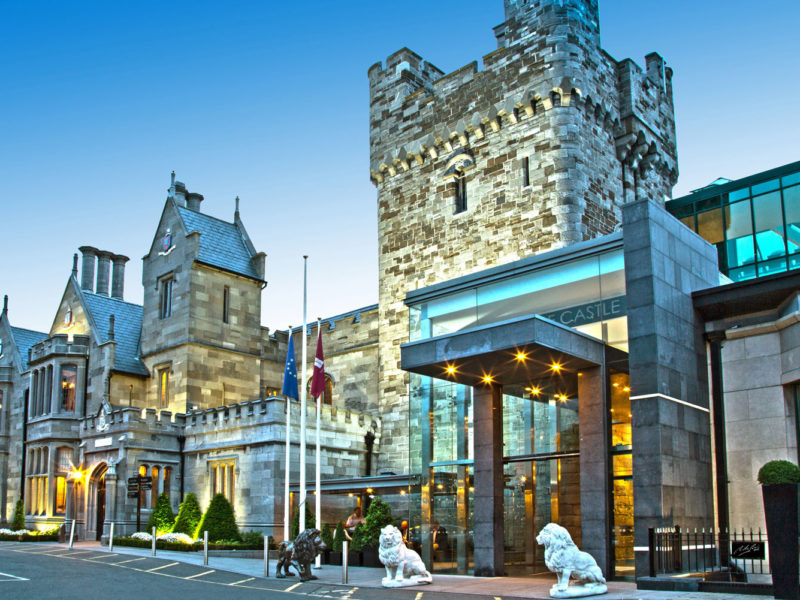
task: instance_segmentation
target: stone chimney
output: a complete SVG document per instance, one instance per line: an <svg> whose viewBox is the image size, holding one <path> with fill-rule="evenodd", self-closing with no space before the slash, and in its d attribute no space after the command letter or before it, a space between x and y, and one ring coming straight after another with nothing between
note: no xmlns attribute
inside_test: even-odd
<svg viewBox="0 0 800 600"><path fill-rule="evenodd" d="M184 207L186 206L186 199L187 189L184 183L177 180L174 184L174 193L173 195L178 205Z"/></svg>
<svg viewBox="0 0 800 600"><path fill-rule="evenodd" d="M128 257L121 255L112 255L113 270L112 274L111 295L112 297L122 300L124 295L124 286L125 264L129 259Z"/></svg>
<svg viewBox="0 0 800 600"><path fill-rule="evenodd" d="M200 212L200 205L204 198L201 194L193 192L187 193L186 198L187 208L196 212Z"/></svg>
<svg viewBox="0 0 800 600"><path fill-rule="evenodd" d="M105 251L98 251L97 254L98 262L96 286L95 294L107 296L109 295L110 271L111 259L113 255L109 252Z"/></svg>
<svg viewBox="0 0 800 600"><path fill-rule="evenodd" d="M81 289L92 292L94 288L95 268L96 255L98 251L96 248L88 246L83 246L78 249L82 254L82 268Z"/></svg>

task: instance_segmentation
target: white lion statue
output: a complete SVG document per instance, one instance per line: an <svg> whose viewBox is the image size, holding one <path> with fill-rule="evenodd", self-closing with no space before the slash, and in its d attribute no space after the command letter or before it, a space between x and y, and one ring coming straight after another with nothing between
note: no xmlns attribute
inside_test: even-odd
<svg viewBox="0 0 800 600"><path fill-rule="evenodd" d="M594 558L587 553L579 550L566 529L554 523L550 523L544 527L536 538L537 542L545 547L545 563L549 570L557 574L559 582L550 589L550 596L560 598L585 596L607 593L606 581ZM581 584L569 587L570 577L574 577Z"/></svg>
<svg viewBox="0 0 800 600"><path fill-rule="evenodd" d="M405 546L400 530L392 525L388 525L381 530L379 552L379 558L386 570L386 576L382 580L382 586L387 587L399 587L432 583L432 578L418 554Z"/></svg>

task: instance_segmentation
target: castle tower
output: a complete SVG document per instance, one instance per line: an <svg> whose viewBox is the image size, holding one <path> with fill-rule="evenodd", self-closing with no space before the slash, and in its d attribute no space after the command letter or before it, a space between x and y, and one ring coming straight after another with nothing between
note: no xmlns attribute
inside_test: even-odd
<svg viewBox="0 0 800 600"><path fill-rule="evenodd" d="M400 473L408 469L407 435L408 377L400 368L400 344L408 339L409 316L403 300L408 291L610 233L621 224L621 206L637 198L648 197L664 201L678 178L670 70L658 54L647 55L645 70L630 60L616 61L600 47L598 0L504 0L506 21L495 29L499 48L483 57L483 70L474 62L447 74L405 47L370 68L370 176L378 191L379 235L380 382L385 444L397 450L379 468Z"/></svg>

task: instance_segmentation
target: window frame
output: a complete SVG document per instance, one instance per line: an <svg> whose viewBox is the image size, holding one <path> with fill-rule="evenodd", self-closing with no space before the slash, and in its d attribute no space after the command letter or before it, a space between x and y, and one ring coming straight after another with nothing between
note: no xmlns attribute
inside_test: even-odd
<svg viewBox="0 0 800 600"><path fill-rule="evenodd" d="M228 324L230 321L230 286L225 285L223 291L222 322Z"/></svg>
<svg viewBox="0 0 800 600"><path fill-rule="evenodd" d="M467 183L464 173L458 173L454 179L455 183L455 207L454 214L459 214L467 211L468 205Z"/></svg>
<svg viewBox="0 0 800 600"><path fill-rule="evenodd" d="M161 277L159 280L159 318L163 320L169 318L172 314L174 287L174 274L170 273Z"/></svg>

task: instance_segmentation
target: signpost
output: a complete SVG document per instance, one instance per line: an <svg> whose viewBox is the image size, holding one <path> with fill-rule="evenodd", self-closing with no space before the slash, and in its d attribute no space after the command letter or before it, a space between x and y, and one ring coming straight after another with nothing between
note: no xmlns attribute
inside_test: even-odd
<svg viewBox="0 0 800 600"><path fill-rule="evenodd" d="M152 489L152 477L139 475L127 479L127 496L130 498L137 498L137 531L141 531L141 496L143 491L148 491Z"/></svg>

